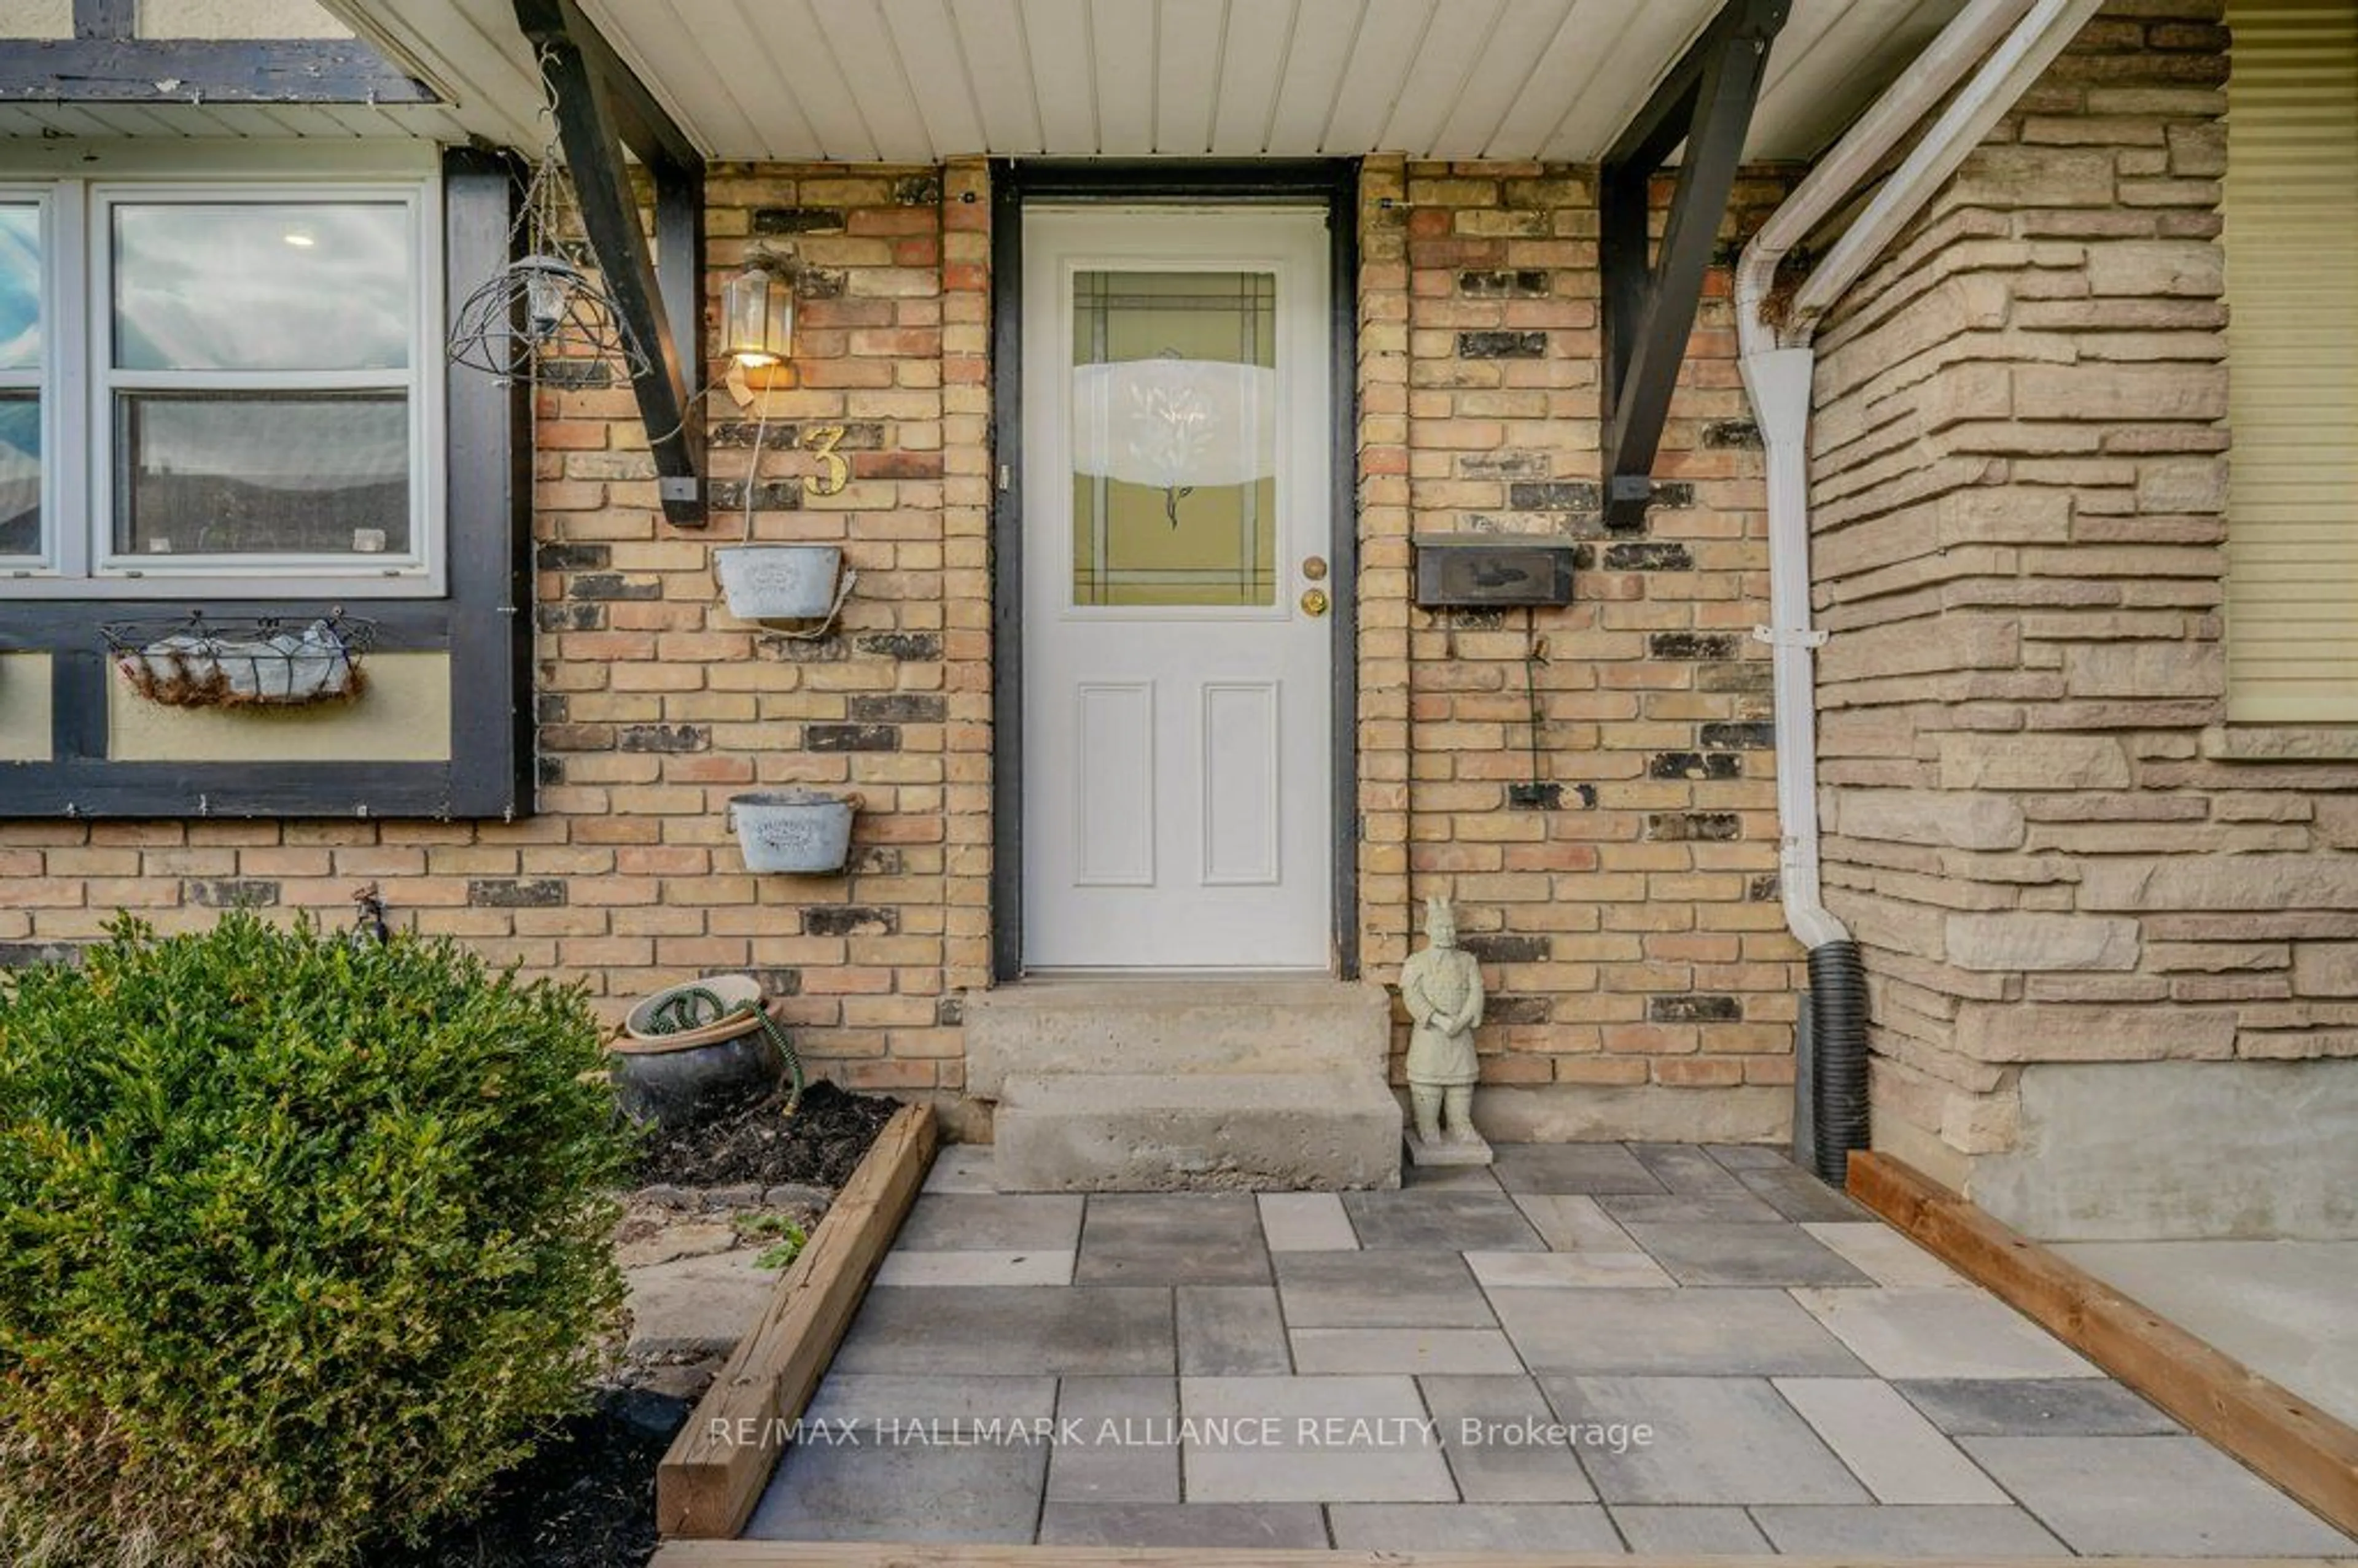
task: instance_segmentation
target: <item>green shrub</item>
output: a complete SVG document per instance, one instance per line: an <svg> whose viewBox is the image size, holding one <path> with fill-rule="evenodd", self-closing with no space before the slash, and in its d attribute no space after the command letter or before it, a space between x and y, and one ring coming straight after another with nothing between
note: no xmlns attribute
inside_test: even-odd
<svg viewBox="0 0 2358 1568"><path fill-rule="evenodd" d="M14 1564L340 1564L458 1507L530 1450L535 1432L579 1402L622 1293L606 1238L629 1152L600 1075L598 1027L577 992L497 974L447 940L362 945L311 928L278 929L240 912L205 934L160 939L126 919L75 968L29 970L0 986L0 1560Z"/></svg>

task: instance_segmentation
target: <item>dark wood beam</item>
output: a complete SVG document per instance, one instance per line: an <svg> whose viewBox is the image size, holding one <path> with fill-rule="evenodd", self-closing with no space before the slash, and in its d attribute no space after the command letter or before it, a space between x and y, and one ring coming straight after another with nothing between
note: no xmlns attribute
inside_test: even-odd
<svg viewBox="0 0 2358 1568"><path fill-rule="evenodd" d="M695 391L702 363L703 162L701 155L569 0L514 0L519 26L535 49L555 104L555 117L586 234L622 325L644 355L645 367L632 382L649 438L665 520L676 527L702 527L707 521L702 406ZM650 249L625 157L626 147L637 153L653 178L661 272Z"/></svg>
<svg viewBox="0 0 2358 1568"><path fill-rule="evenodd" d="M1600 172L1600 266L1603 273L1605 360L1604 485L1607 524L1632 525L1641 519L1651 491L1651 471L1721 221L1726 211L1771 44L1787 17L1790 0L1731 0L1672 68L1609 149ZM1660 248L1649 245L1650 183L1669 155L1684 146Z"/></svg>
<svg viewBox="0 0 2358 1568"><path fill-rule="evenodd" d="M77 38L53 40L12 39L0 54L0 102L73 103L357 104L432 104L440 101L427 85L410 77L362 40L219 40L142 39L80 32L81 27L120 26L111 11L77 12Z"/></svg>

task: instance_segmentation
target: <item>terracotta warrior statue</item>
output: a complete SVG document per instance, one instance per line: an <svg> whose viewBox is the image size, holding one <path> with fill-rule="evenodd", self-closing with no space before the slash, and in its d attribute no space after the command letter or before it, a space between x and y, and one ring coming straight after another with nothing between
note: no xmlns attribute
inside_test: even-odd
<svg viewBox="0 0 2358 1568"><path fill-rule="evenodd" d="M1455 914L1449 900L1434 897L1427 900L1428 946L1408 958L1401 973L1401 994L1413 1025L1406 1067L1418 1140L1426 1146L1479 1141L1469 1113L1478 1071L1474 1035L1485 1005L1478 962L1457 946Z"/></svg>

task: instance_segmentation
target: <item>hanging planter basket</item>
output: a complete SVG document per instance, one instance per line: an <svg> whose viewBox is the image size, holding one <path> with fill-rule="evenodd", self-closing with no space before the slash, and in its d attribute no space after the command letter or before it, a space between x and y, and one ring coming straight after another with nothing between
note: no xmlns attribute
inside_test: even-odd
<svg viewBox="0 0 2358 1568"><path fill-rule="evenodd" d="M365 689L360 659L375 634L375 623L331 614L292 626L275 618L211 621L193 611L184 619L113 622L101 628L112 659L128 686L145 698L163 706L204 708L292 708L352 701Z"/></svg>
<svg viewBox="0 0 2358 1568"><path fill-rule="evenodd" d="M757 872L822 874L841 871L848 860L853 818L862 801L857 794L794 788L746 793L731 797L728 814L748 869Z"/></svg>

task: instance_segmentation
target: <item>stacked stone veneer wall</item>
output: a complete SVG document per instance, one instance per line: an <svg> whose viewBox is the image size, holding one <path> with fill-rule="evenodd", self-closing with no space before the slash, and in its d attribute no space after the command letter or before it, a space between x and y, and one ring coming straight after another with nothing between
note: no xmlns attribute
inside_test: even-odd
<svg viewBox="0 0 2358 1568"><path fill-rule="evenodd" d="M2222 612L2229 437L2218 181L2224 167L2225 34L2206 0L2132 0L2109 6L1986 141L1821 334L1812 460L1815 600L1829 639L1820 661L1828 902L1861 938L1872 983L1876 1139L2036 1230L2082 1235L2358 1227L2358 1167L2336 1130L2358 1114L2358 1070L2318 1063L2358 1054L2358 773L2345 736L2225 726Z"/></svg>
<svg viewBox="0 0 2358 1568"><path fill-rule="evenodd" d="M665 527L635 406L625 385L560 367L536 395L538 815L521 822L201 822L0 823L0 958L27 960L91 936L114 907L134 906L167 928L204 924L230 903L342 918L356 884L379 882L397 920L587 986L610 1014L644 989L719 968L762 971L817 1069L857 1086L955 1098L963 1087L960 995L990 981L990 691L988 172L970 162L933 167L719 166L709 172L710 293L751 254L789 255L802 267L795 386L770 391L758 473L750 473L758 412L710 395L714 520L700 533ZM1393 979L1427 894L1454 894L1495 1000L1480 1044L1498 1127L1514 1134L1769 1138L1785 1130L1798 953L1780 925L1766 652L1748 636L1767 600L1760 458L1733 363L1725 271L1715 270L1659 463L1660 498L1641 525L1612 533L1598 519L1597 263L1593 170L1533 165L1411 165L1370 161L1360 200L1360 923L1366 974ZM1560 787L1559 805L1512 810L1507 788L1531 776L1522 614L1427 614L1410 606L1411 534L1455 529L1552 533L1579 542L1575 604L1539 613L1541 781ZM812 642L762 632L727 615L711 576L711 551L737 540L749 479L757 538L841 542L860 579L837 632ZM749 875L723 823L730 795L793 782L853 787L866 797L849 875L819 881ZM819 428L840 426L850 484L834 497L809 492ZM1730 237L1782 189L1766 176L1746 181Z"/></svg>

